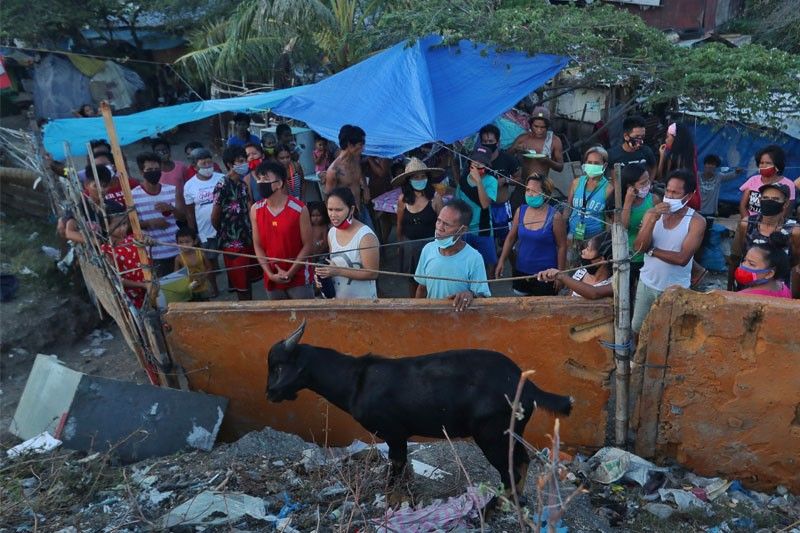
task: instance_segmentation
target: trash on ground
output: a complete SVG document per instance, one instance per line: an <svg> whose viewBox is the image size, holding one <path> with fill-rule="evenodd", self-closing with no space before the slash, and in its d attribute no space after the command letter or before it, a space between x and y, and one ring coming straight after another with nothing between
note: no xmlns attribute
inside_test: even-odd
<svg viewBox="0 0 800 533"><path fill-rule="evenodd" d="M38 454L47 452L61 446L62 442L52 436L46 431L30 439L7 450L7 457L12 458L27 454Z"/></svg>
<svg viewBox="0 0 800 533"><path fill-rule="evenodd" d="M674 501L678 507L679 510L683 512L687 511L694 507L699 508L705 508L707 504L691 492L679 489L659 489L659 495L664 503L665 502Z"/></svg>
<svg viewBox="0 0 800 533"><path fill-rule="evenodd" d="M441 529L450 530L457 528L468 528L468 521L477 520L479 512L494 496L492 492L478 487L471 486L467 488L467 492L459 496L450 498L446 501L437 500L430 504L416 509L409 507L402 507L397 510L389 509L383 518L371 521L377 528L377 533L387 533L395 531L402 531L410 533L424 533Z"/></svg>
<svg viewBox="0 0 800 533"><path fill-rule="evenodd" d="M162 517L162 527L168 528L180 525L197 525L206 526L226 524L233 524L241 518L247 516L259 520L267 520L266 505L263 499L240 493L230 493L210 491L204 491L175 508Z"/></svg>
<svg viewBox="0 0 800 533"><path fill-rule="evenodd" d="M667 468L660 467L636 455L621 449L612 447L603 447L588 461L590 469L589 477L594 481L604 484L614 483L624 477L642 486L647 483L649 474L653 472L669 472Z"/></svg>

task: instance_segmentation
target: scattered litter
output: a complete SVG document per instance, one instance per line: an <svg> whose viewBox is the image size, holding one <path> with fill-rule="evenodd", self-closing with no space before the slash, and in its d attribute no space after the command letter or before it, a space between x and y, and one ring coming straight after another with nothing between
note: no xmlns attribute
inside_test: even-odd
<svg viewBox="0 0 800 533"><path fill-rule="evenodd" d="M659 494L663 502L674 501L678 507L680 511L687 511L694 507L699 508L705 508L707 504L692 493L681 489L659 489Z"/></svg>
<svg viewBox="0 0 800 533"><path fill-rule="evenodd" d="M660 503L650 503L644 506L644 510L661 519L664 520L668 519L674 512L674 508L666 504Z"/></svg>
<svg viewBox="0 0 800 533"><path fill-rule="evenodd" d="M39 277L38 274L26 266L25 266L18 272L22 275L31 275L35 277Z"/></svg>
<svg viewBox="0 0 800 533"><path fill-rule="evenodd" d="M289 518L285 518L279 519L275 522L276 527L276 531L280 533L300 533L300 531L290 526L292 519L290 516Z"/></svg>
<svg viewBox="0 0 800 533"><path fill-rule="evenodd" d="M157 489L153 488L148 492L143 494L144 498L150 505L155 507L159 506L162 502L168 499L173 495L173 491L168 491L162 492Z"/></svg>
<svg viewBox="0 0 800 533"><path fill-rule="evenodd" d="M268 516L265 511L266 505L263 499L240 493L225 493L210 491L204 491L180 505L162 517L162 527L168 528L180 525L196 525L207 526L225 524L233 524L240 519L246 516L259 520L267 520Z"/></svg>
<svg viewBox="0 0 800 533"><path fill-rule="evenodd" d="M440 480L452 474L437 467L432 466L422 462L412 459L412 468L415 473L424 477L434 480Z"/></svg>
<svg viewBox="0 0 800 533"><path fill-rule="evenodd" d="M38 238L39 237L39 233L35 231L29 235L27 240L30 242Z"/></svg>
<svg viewBox="0 0 800 533"><path fill-rule="evenodd" d="M80 351L81 355L85 357L100 357L106 353L107 349L105 348L95 347L93 348L87 348Z"/></svg>
<svg viewBox="0 0 800 533"><path fill-rule="evenodd" d="M318 492L318 496L323 499L328 498L347 492L347 488L338 481L335 484L324 488Z"/></svg>
<svg viewBox="0 0 800 533"><path fill-rule="evenodd" d="M102 343L108 341L113 340L114 336L110 332L100 329L94 329L86 338L90 343L92 347L97 347Z"/></svg>
<svg viewBox="0 0 800 533"><path fill-rule="evenodd" d="M71 246L63 258L58 261L57 267L61 273L67 275L74 261L75 257L74 247Z"/></svg>
<svg viewBox="0 0 800 533"><path fill-rule="evenodd" d="M401 531L411 533L420 533L440 530L449 530L460 528L465 530L468 526L468 520L477 520L479 512L489 501L494 496L490 491L469 486L466 493L460 496L448 498L446 502L439 500L435 501L429 505L414 509L410 507L402 507L398 510L388 509L383 517L371 521L377 528L377 533L386 533L394 531Z"/></svg>
<svg viewBox="0 0 800 533"><path fill-rule="evenodd" d="M85 464L96 460L100 455L99 451L94 453L88 456L77 461L78 464Z"/></svg>
<svg viewBox="0 0 800 533"><path fill-rule="evenodd" d="M6 453L9 458L14 458L24 454L43 453L53 450L61 445L63 442L51 436L49 432L46 431L9 449Z"/></svg>
<svg viewBox="0 0 800 533"><path fill-rule="evenodd" d="M667 468L658 467L652 463L636 455L621 449L612 447L603 447L589 461L590 470L589 477L594 481L604 484L610 484L616 482L624 477L643 486L647 483L650 472L669 472Z"/></svg>
<svg viewBox="0 0 800 533"><path fill-rule="evenodd" d="M41 251L49 258L55 261L60 260L61 256L59 251L55 248L48 246L41 246Z"/></svg>
<svg viewBox="0 0 800 533"><path fill-rule="evenodd" d="M301 508L301 504L292 502L288 492L284 491L282 495L284 502L284 504L277 516L278 520L286 517L292 512Z"/></svg>
<svg viewBox="0 0 800 533"><path fill-rule="evenodd" d="M563 520L560 519L554 526L549 523L549 510L546 506L542 514L542 519L540 520L538 513L531 516L532 523L540 525L539 533L568 533L568 528L563 524Z"/></svg>
<svg viewBox="0 0 800 533"><path fill-rule="evenodd" d="M740 531L744 530L746 531L755 530L755 521L751 518L743 517L739 517L727 521L727 520L716 526L712 527L707 530L707 533L731 533L735 531Z"/></svg>

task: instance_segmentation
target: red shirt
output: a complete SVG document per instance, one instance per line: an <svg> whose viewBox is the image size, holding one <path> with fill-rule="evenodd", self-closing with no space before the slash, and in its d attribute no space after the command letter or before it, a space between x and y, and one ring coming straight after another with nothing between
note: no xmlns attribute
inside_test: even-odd
<svg viewBox="0 0 800 533"><path fill-rule="evenodd" d="M143 271L140 267L138 252L136 247L133 243L133 237L129 236L113 247L113 252L110 244L105 243L101 245L102 251L107 254L108 258L112 261L116 255L116 267L121 274L121 277L128 280L138 282L144 282L144 276ZM141 308L144 302L145 294L145 290L141 288L125 287L125 294L132 300L136 308Z"/></svg>
<svg viewBox="0 0 800 533"><path fill-rule="evenodd" d="M123 207L127 207L125 200L124 194L121 185L118 181L118 183L110 187L106 190L105 199L121 204ZM139 186L139 182L128 177L129 189L132 190L138 186Z"/></svg>
<svg viewBox="0 0 800 533"><path fill-rule="evenodd" d="M294 197L288 195L286 203L281 211L277 216L272 214L267 204L267 200L262 200L255 204L256 208L256 218L259 241L267 257L277 258L294 259L298 256L303 246L300 225L300 217L305 204L301 201ZM283 290L308 284L306 268L299 268L288 284L276 284L265 276L264 281L267 290ZM289 270L293 264L277 261L270 261L270 267Z"/></svg>

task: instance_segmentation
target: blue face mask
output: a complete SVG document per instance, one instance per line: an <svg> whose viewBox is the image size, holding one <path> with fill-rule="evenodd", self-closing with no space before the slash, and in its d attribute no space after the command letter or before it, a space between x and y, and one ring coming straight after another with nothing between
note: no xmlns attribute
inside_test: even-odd
<svg viewBox="0 0 800 533"><path fill-rule="evenodd" d="M424 178L425 179L410 179L409 181L412 188L417 191L423 191L427 187L428 179Z"/></svg>
<svg viewBox="0 0 800 533"><path fill-rule="evenodd" d="M235 173L240 175L241 176L247 175L246 174L250 171L248 163L240 163L242 164L237 164L233 166L233 169Z"/></svg>
<svg viewBox="0 0 800 533"><path fill-rule="evenodd" d="M542 206L544 202L544 196L540 194L535 196L525 195L526 204L532 208L538 208Z"/></svg>
<svg viewBox="0 0 800 533"><path fill-rule="evenodd" d="M457 242L459 237L454 235L447 236L449 237L439 238L435 239L436 244L440 249L444 249L448 248L452 246Z"/></svg>

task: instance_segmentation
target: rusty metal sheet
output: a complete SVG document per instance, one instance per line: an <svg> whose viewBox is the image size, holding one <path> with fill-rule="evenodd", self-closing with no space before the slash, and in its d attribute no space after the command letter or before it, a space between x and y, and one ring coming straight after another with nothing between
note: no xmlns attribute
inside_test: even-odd
<svg viewBox="0 0 800 533"><path fill-rule="evenodd" d="M457 315L447 303L423 300L243 302L172 304L165 316L167 343L174 362L184 368L191 388L230 398L221 436L230 439L267 425L321 443L348 445L354 438L369 439L369 435L349 416L308 390L301 393L296 401L273 404L266 401L267 366L266 357L269 346L292 331L303 318L309 322L302 342L323 346L358 355L370 352L392 357L402 357L458 348L482 348L504 352L524 369L535 369L534 382L548 391L573 396L576 400L572 415L561 423L561 438L568 447L601 447L605 440L610 383L609 376L614 367L611 353L600 346L597 339L612 340L612 310L610 302L592 302L569 298L494 298L476 302L468 312ZM539 411L528 425L525 438L539 445L547 444L546 434L552 431L553 419Z"/></svg>
<svg viewBox="0 0 800 533"><path fill-rule="evenodd" d="M701 294L686 290L669 290L647 319L650 329L669 330L669 337L651 335L645 347L647 363L666 361L662 395L656 408L641 411L639 423L658 426L655 456L672 458L703 475L741 479L746 485L769 491L778 483L800 491L800 332L800 303L796 300L746 296L725 292ZM648 396L659 384L652 382L642 389L642 403L652 403ZM648 441L636 441L637 454L651 456Z"/></svg>

